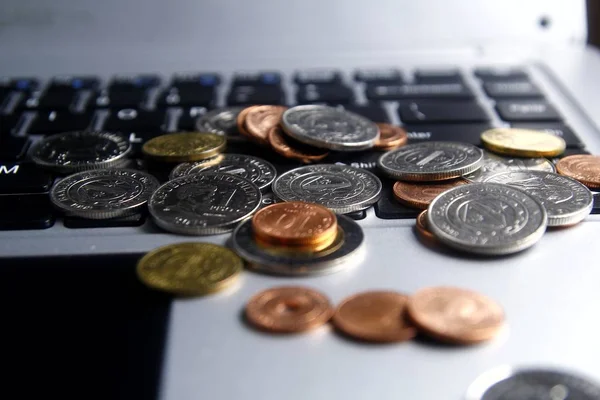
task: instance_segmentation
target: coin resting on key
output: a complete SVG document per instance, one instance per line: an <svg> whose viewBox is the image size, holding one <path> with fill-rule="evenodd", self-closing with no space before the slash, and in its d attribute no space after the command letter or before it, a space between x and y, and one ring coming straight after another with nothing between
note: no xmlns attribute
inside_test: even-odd
<svg viewBox="0 0 600 400"><path fill-rule="evenodd" d="M591 189L600 189L600 156L584 155L576 155L568 156L560 160L556 165L557 171L562 175L570 177L579 181Z"/></svg>
<svg viewBox="0 0 600 400"><path fill-rule="evenodd" d="M274 151L287 158L298 160L304 163L309 163L319 161L330 155L328 151L301 143L285 134L280 126L273 126L269 132L268 137L268 141Z"/></svg>
<svg viewBox="0 0 600 400"><path fill-rule="evenodd" d="M426 209L434 198L445 191L457 186L468 184L468 182L461 178L445 181L437 183L409 182L405 182L399 181L394 184L393 191L395 199L401 203L415 208Z"/></svg>
<svg viewBox="0 0 600 400"><path fill-rule="evenodd" d="M481 135L481 140L484 146L489 150L496 153L512 156L523 157L553 157L561 154L565 151L566 143L562 138L547 132L524 129L510 128L496 128L485 131Z"/></svg>
<svg viewBox="0 0 600 400"><path fill-rule="evenodd" d="M237 127L237 117L243 108L239 107L226 107L212 110L201 116L196 122L196 129L200 132L212 133L229 137L235 136L239 133Z"/></svg>
<svg viewBox="0 0 600 400"><path fill-rule="evenodd" d="M217 155L224 150L226 142L224 137L215 134L205 133L173 133L156 137L144 143L142 150L147 157L160 161L169 162L188 162L201 160L213 157Z"/></svg>
<svg viewBox="0 0 600 400"><path fill-rule="evenodd" d="M377 123L380 133L378 140L374 143L374 148L378 150L388 151L402 146L406 144L408 139L407 133L403 128L389 124L385 123Z"/></svg>
<svg viewBox="0 0 600 400"><path fill-rule="evenodd" d="M268 136L269 132L274 126L278 126L284 112L287 108L286 107L278 106L262 105L264 106L258 106L250 107L248 112L244 114L245 118L243 123L247 133L255 140L264 145L268 145Z"/></svg>
<svg viewBox="0 0 600 400"><path fill-rule="evenodd" d="M482 166L474 172L463 176L463 178L471 182L482 182L491 176L502 172L526 170L533 170L550 172L554 172L555 168L553 164L550 160L541 157L537 158L505 157L501 156L485 151Z"/></svg>

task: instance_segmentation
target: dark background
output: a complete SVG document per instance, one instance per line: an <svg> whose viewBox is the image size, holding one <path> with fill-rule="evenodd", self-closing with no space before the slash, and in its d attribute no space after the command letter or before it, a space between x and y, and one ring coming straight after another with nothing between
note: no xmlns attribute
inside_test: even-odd
<svg viewBox="0 0 600 400"><path fill-rule="evenodd" d="M588 39L589 43L595 45L596 47L600 47L600 0L587 0L588 8L588 33L589 31Z"/></svg>

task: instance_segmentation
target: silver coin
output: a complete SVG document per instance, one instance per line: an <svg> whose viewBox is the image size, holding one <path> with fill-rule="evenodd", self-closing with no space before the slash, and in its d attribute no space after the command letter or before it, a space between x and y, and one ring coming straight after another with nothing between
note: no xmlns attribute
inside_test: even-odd
<svg viewBox="0 0 600 400"><path fill-rule="evenodd" d="M73 131L54 135L46 137L35 144L31 151L31 158L37 165L66 173L71 173L86 170L121 167L128 161L126 157L131 151L131 145L126 137L118 133L87 131Z"/></svg>
<svg viewBox="0 0 600 400"><path fill-rule="evenodd" d="M507 185L492 183L474 183L453 188L436 197L429 206L427 215L429 228L440 241L451 247L476 254L491 255L509 254L523 250L535 244L544 234L547 224L547 215L543 205L533 197L525 192Z"/></svg>
<svg viewBox="0 0 600 400"><path fill-rule="evenodd" d="M244 222L237 227L232 236L232 246L236 253L250 263L251 268L268 273L280 275L315 275L335 272L351 265L348 261L357 262L364 242L364 233L358 224L348 217L338 216L338 225L343 234L343 244L334 251L324 251L316 253L300 253L284 252L266 248L255 243L251 220Z"/></svg>
<svg viewBox="0 0 600 400"><path fill-rule="evenodd" d="M243 107L226 107L224 108L219 108L208 112L201 116L196 122L196 129L200 132L205 132L232 137L240 136L237 127L236 121L239 114L243 109Z"/></svg>
<svg viewBox="0 0 600 400"><path fill-rule="evenodd" d="M381 196L382 184L378 177L366 170L343 165L317 164L297 168L284 173L276 179L272 186L273 192L277 198L283 201L302 201L319 204L327 207L337 213L342 214L365 209L378 201Z"/></svg>
<svg viewBox="0 0 600 400"><path fill-rule="evenodd" d="M55 207L60 209L69 215L77 216L89 219L104 219L120 217L138 213L141 207L145 205L152 194L159 186L158 180L151 175L141 171L122 169L103 169L80 172L66 177L56 183L50 191L50 198Z"/></svg>
<svg viewBox="0 0 600 400"><path fill-rule="evenodd" d="M545 158L512 158L499 156L489 152L484 151L483 164L479 169L472 173L462 176L466 179L472 182L484 182L488 177L502 172L526 170L533 170L549 172L555 172L554 164L549 160Z"/></svg>
<svg viewBox="0 0 600 400"><path fill-rule="evenodd" d="M483 151L475 146L466 143L450 142L424 142L415 144L410 144L383 154L378 161L379 168L386 174L395 179L409 181L434 181L455 178L475 171L483 164Z"/></svg>
<svg viewBox="0 0 600 400"><path fill-rule="evenodd" d="M521 189L540 201L545 207L548 217L548 226L562 226L576 224L590 214L593 206L593 195L587 187L574 179L553 173L538 171L514 171L500 173L487 178L485 182L505 184Z"/></svg>
<svg viewBox="0 0 600 400"><path fill-rule="evenodd" d="M271 163L259 158L245 155L233 154L222 154L216 157L192 163L183 163L174 168L170 175L170 179L201 172L219 172L233 174L248 179L255 184L262 190L268 188L274 180L276 176L276 169Z"/></svg>
<svg viewBox="0 0 600 400"><path fill-rule="evenodd" d="M293 107L285 111L282 117L282 124L287 134L299 141L316 147L342 151L356 151L371 148L379 136L379 129L375 123L359 115L343 110L327 106L311 105Z"/></svg>
<svg viewBox="0 0 600 400"><path fill-rule="evenodd" d="M150 199L148 206L154 221L158 226L168 231L181 234L196 235L207 235L223 233L232 231L237 223L250 216L258 209L261 203L261 193L258 187L248 180L235 175L224 173L203 173L189 175L174 179L166 183L157 189Z"/></svg>
<svg viewBox="0 0 600 400"><path fill-rule="evenodd" d="M556 370L533 368L515 369L508 366L503 366L488 371L477 378L468 389L464 400L566 400L570 399L577 400L600 400L600 384L589 379L567 372Z"/></svg>

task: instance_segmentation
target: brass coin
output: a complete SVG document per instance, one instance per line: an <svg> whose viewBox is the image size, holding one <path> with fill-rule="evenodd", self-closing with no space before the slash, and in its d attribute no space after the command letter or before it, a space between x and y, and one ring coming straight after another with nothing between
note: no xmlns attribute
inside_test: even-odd
<svg viewBox="0 0 600 400"><path fill-rule="evenodd" d="M433 200L440 194L454 187L468 184L469 182L461 178L453 180L433 183L419 183L399 181L394 184L393 189L394 196L397 201L411 207L421 209L426 209Z"/></svg>
<svg viewBox="0 0 600 400"><path fill-rule="evenodd" d="M275 126L279 125L283 113L288 108L281 106L263 105L259 106L251 107L245 116L245 127L248 134L253 138L262 144L269 145L268 137L269 131Z"/></svg>
<svg viewBox="0 0 600 400"><path fill-rule="evenodd" d="M337 307L332 320L335 327L344 334L362 340L376 342L396 342L410 340L416 336L417 330L407 318L405 314L408 297L399 293L388 291L374 291L361 293L347 298Z"/></svg>
<svg viewBox="0 0 600 400"><path fill-rule="evenodd" d="M427 210L423 210L417 217L416 220L416 224L415 226L418 233L423 239L431 242L436 240L434 234L429 230L427 220Z"/></svg>
<svg viewBox="0 0 600 400"><path fill-rule="evenodd" d="M298 160L304 163L309 163L321 160L328 156L328 152L322 149L316 148L297 141L284 133L280 126L273 126L268 133L268 139L269 143L276 152L287 158Z"/></svg>
<svg viewBox="0 0 600 400"><path fill-rule="evenodd" d="M451 287L430 287L418 291L410 299L408 303L408 314L419 330L437 340L454 344L474 344L491 339L497 334L504 324L504 314L502 308L494 301L487 297L472 291Z"/></svg>
<svg viewBox="0 0 600 400"><path fill-rule="evenodd" d="M563 153L566 147L565 141L560 137L547 132L541 131L511 128L496 128L485 131L481 135L481 140L484 146L491 151L500 154L521 157L554 157Z"/></svg>
<svg viewBox="0 0 600 400"><path fill-rule="evenodd" d="M380 135L378 139L374 144L374 148L378 150L388 151L402 146L406 144L408 139L406 131L402 128L391 124L383 123L377 123L378 128L379 126Z"/></svg>
<svg viewBox="0 0 600 400"><path fill-rule="evenodd" d="M203 160L216 156L224 150L226 142L224 137L216 134L191 132L193 133L175 133L159 136L150 140L144 144L142 150L145 155L155 160L167 162L187 162Z"/></svg>
<svg viewBox="0 0 600 400"><path fill-rule="evenodd" d="M324 295L312 289L300 287L279 287L266 290L257 294L250 299L246 307L246 317L249 322L260 329L272 332L285 333L296 333L314 329L328 322L333 312L330 302Z"/></svg>
<svg viewBox="0 0 600 400"><path fill-rule="evenodd" d="M137 265L137 274L140 280L149 287L181 295L200 295L212 293L221 290L235 281L243 267L243 261L232 251L224 247L207 243L190 242L169 245L158 248L148 253L140 259Z"/></svg>
<svg viewBox="0 0 600 400"><path fill-rule="evenodd" d="M334 252L341 248L344 243L345 237L344 230L338 225L337 230L331 238L327 236L326 241L319 243L313 243L306 245L301 244L299 245L274 245L273 243L265 242L259 237L254 238L255 242L265 251L273 255L280 255L293 258L300 257L304 258L308 255L314 255L315 258L321 258Z"/></svg>
<svg viewBox="0 0 600 400"><path fill-rule="evenodd" d="M574 155L565 157L559 161L556 165L557 172L562 175L570 177L577 180L589 188L594 189L600 189L600 156L586 155Z"/></svg>

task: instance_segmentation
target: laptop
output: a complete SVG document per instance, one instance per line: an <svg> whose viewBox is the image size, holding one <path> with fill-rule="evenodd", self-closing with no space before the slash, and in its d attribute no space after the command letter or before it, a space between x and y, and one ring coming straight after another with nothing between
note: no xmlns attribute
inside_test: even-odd
<svg viewBox="0 0 600 400"><path fill-rule="evenodd" d="M485 372L499 368L551 368L600 381L600 347L597 343L600 270L594 251L600 230L600 200L584 222L572 228L548 231L537 246L513 256L481 259L422 245L414 231L416 212L392 200L391 181L383 178L384 194L374 207L352 215L365 232L365 257L358 265L327 276L294 278L267 276L245 271L238 286L212 296L180 299L146 289L135 277L135 264L142 254L159 246L191 240L225 244L230 234L192 238L163 232L145 215L108 222L63 217L50 206L47 193L53 179L26 163L30 144L49 134L89 128L125 132L134 147L133 162L141 158L142 143L167 132L195 130L195 121L209 110L230 105L316 103L342 107L376 121L405 126L410 141L453 140L480 145L479 134L490 127L524 127L550 131L565 138L568 154L600 154L600 52L586 45L586 2L438 0L317 1L285 2L271 0L239 1L86 1L4 0L0 5L0 240L1 292L4 299L7 361L19 375L33 377L32 384L14 386L25 399L36 393L55 393L67 398L192 399L464 399L470 385ZM305 335L273 336L250 329L241 317L246 300L261 290L282 285L309 286L327 295L334 304L359 291L387 289L409 294L423 287L441 285L464 287L488 295L504 307L509 328L493 342L471 347L442 346L423 341L381 346L354 342L323 328ZM376 153L338 155L325 161L376 171ZM231 141L228 151L255 155L273 162L280 173L290 169L245 141ZM407 104L418 104L425 117L413 114ZM181 86L197 85L184 96Z"/></svg>

